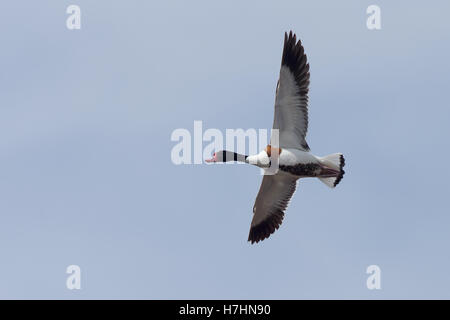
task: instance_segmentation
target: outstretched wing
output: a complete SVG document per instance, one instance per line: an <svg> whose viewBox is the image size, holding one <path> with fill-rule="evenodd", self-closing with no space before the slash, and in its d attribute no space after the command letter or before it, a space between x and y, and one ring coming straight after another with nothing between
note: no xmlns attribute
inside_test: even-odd
<svg viewBox="0 0 450 320"><path fill-rule="evenodd" d="M287 175L264 175L253 209L254 215L251 224L248 241L254 244L267 238L278 229L282 222L284 216L284 212L292 196L296 189L296 182L297 178Z"/></svg>
<svg viewBox="0 0 450 320"><path fill-rule="evenodd" d="M309 66L301 41L296 42L296 35L291 32L289 34L285 33L284 45L281 68L276 92L275 109L273 128L279 130L279 143L281 148L292 148L309 151L309 147L305 139L308 127L308 94L310 78Z"/></svg>

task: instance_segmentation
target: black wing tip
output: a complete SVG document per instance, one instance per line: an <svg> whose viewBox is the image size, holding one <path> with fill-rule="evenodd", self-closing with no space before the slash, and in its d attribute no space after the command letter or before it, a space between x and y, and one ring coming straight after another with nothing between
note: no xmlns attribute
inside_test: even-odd
<svg viewBox="0 0 450 320"><path fill-rule="evenodd" d="M288 32L290 33L285 32L284 46L283 50L282 61L282 66L286 66L294 75L297 83L300 89L300 93L306 95L309 90L310 75L309 70L309 64L307 61L307 57L304 52L304 48L300 40L297 41L296 34L292 30Z"/></svg>
<svg viewBox="0 0 450 320"><path fill-rule="evenodd" d="M308 152L309 150L310 152L310 148L307 142L305 141L306 142L302 143L302 148L303 146L304 150Z"/></svg>
<svg viewBox="0 0 450 320"><path fill-rule="evenodd" d="M276 211L278 212L272 214L265 220L259 224L250 228L248 240L252 244L262 241L267 238L277 230L280 226L283 220L284 216L284 212L280 211Z"/></svg>
<svg viewBox="0 0 450 320"><path fill-rule="evenodd" d="M336 179L334 183L334 187L336 187L342 179L345 173L345 171L343 169L345 165L345 159L343 155L341 153L340 158L340 172Z"/></svg>

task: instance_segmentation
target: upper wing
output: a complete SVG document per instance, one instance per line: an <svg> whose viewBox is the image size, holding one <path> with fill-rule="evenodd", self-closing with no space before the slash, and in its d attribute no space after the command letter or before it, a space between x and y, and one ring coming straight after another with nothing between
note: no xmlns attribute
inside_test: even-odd
<svg viewBox="0 0 450 320"><path fill-rule="evenodd" d="M279 130L279 143L281 148L294 148L309 151L309 147L305 139L308 126L308 95L310 74L306 56L301 41L296 42L296 35L290 31L289 35L285 34L282 62L279 79L277 86L275 105L275 111L273 128Z"/></svg>
<svg viewBox="0 0 450 320"><path fill-rule="evenodd" d="M282 222L284 216L284 212L288 205L289 201L296 189L296 182L297 178L286 175L276 174L278 175L264 175L253 209L254 215L251 224L248 241L251 241L251 243L258 242L267 238L278 229Z"/></svg>

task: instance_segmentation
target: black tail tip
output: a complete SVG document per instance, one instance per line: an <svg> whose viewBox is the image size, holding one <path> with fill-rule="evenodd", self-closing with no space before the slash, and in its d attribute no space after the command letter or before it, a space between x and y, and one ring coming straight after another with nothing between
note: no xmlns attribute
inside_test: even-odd
<svg viewBox="0 0 450 320"><path fill-rule="evenodd" d="M343 177L345 173L345 170L344 172L343 168L345 165L345 159L343 155L340 155L340 172L336 179L334 183L334 187L335 187L339 184Z"/></svg>

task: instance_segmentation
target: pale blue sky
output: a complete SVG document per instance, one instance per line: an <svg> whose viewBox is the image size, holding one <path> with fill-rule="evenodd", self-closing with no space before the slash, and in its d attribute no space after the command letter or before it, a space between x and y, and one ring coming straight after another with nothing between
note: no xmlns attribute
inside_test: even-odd
<svg viewBox="0 0 450 320"><path fill-rule="evenodd" d="M301 1L17 1L0 3L1 62L0 85L0 298L225 298L297 299L302 298L450 298L450 236L448 148L450 110L448 104L449 82L450 30L448 1ZM314 179L301 181L281 227L270 239L252 246L246 242L254 201L261 177L257 168L244 166L173 165L170 158L172 130L179 128L192 130L194 120L202 120L205 128L270 128L284 31L293 29L303 41L311 68L309 143L314 154L323 155L340 151L347 157L346 176L334 191ZM381 6L382 30L370 32L366 27L366 7L372 3ZM65 286L67 265L78 264L82 271L82 290L69 291ZM82 9L82 30L71 31L66 28L66 7L77 3ZM367 290L365 269L372 264L380 265L382 291Z"/></svg>

